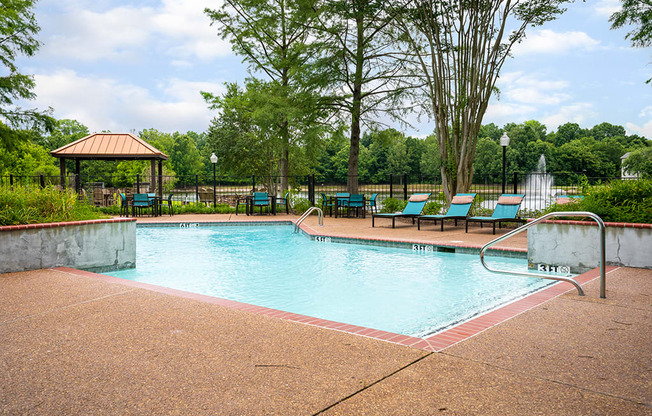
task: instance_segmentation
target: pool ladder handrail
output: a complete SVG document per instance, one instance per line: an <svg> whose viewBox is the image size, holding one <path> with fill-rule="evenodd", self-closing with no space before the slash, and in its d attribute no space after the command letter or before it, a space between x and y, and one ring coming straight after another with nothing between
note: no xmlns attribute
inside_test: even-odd
<svg viewBox="0 0 652 416"><path fill-rule="evenodd" d="M323 227L323 217L324 217L322 209L318 207L313 206L304 212L304 213L295 223L294 231L296 234L299 230L300 225L313 211L317 211L318 213L318 217L319 225Z"/></svg>
<svg viewBox="0 0 652 416"><path fill-rule="evenodd" d="M486 250L493 245L536 225L551 217L566 217L570 216L577 217L589 217L597 222L600 230L600 298L606 298L605 254L605 225L602 219L594 213L579 211L563 211L561 212L554 212L546 214L510 232L491 241L483 246L480 252L480 258L483 266L491 272L498 273L555 280L568 282L575 286L580 296L584 295L582 288L575 280L569 277L553 276L527 272L520 272L498 269L493 269L486 264L484 257Z"/></svg>

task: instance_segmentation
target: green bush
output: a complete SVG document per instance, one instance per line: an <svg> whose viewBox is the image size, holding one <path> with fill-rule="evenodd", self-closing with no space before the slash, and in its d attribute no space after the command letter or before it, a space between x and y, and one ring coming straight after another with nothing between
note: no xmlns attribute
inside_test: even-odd
<svg viewBox="0 0 652 416"><path fill-rule="evenodd" d="M440 202L436 201L431 201L426 204L423 210L423 215L435 215L440 214L443 206Z"/></svg>
<svg viewBox="0 0 652 416"><path fill-rule="evenodd" d="M545 212L564 211L586 211L594 213L599 216L605 221L609 222L652 223L652 179L643 179L639 180L623 180L610 183L587 187L584 198L576 203L569 203L561 205L552 204Z"/></svg>
<svg viewBox="0 0 652 416"><path fill-rule="evenodd" d="M309 209L312 205L308 199L304 198L297 197L292 199L291 206L292 211L297 214L302 214Z"/></svg>
<svg viewBox="0 0 652 416"><path fill-rule="evenodd" d="M73 190L60 191L51 186L43 188L38 187L29 189L19 186L10 187L4 186L0 188L0 225L11 225L45 223L57 222L78 221L108 218L84 200L79 200L78 196Z"/></svg>
<svg viewBox="0 0 652 416"><path fill-rule="evenodd" d="M380 212L383 213L392 213L399 212L403 210L407 204L407 201L401 199L393 198L386 198L383 202L383 207Z"/></svg>

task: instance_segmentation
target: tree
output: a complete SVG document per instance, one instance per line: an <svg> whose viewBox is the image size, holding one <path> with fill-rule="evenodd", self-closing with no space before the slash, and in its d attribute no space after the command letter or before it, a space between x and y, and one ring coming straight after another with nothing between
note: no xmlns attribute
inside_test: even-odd
<svg viewBox="0 0 652 416"><path fill-rule="evenodd" d="M306 132L297 125L292 125L290 120L299 120L304 116L315 120L318 113L303 100L297 100L298 97L304 98L310 93L305 84L307 63L312 54L307 18L297 0L226 0L219 10L204 9L212 21L211 25L217 25L223 39L229 39L235 52L243 57L249 65L250 73L261 73L266 75L272 83L266 88L276 96L258 97L283 101L274 113L273 127L280 140L281 152L278 161L280 168L281 190L286 191L288 184L290 145ZM204 95L209 103L214 102L214 97L209 94Z"/></svg>
<svg viewBox="0 0 652 416"><path fill-rule="evenodd" d="M34 37L40 29L32 11L35 0L3 0L0 9L0 62L9 74L0 77L0 124L15 128L19 127L40 128L44 127L49 131L53 126L54 120L49 116L50 110L42 112L32 109L25 109L15 106L14 101L34 99L35 95L32 90L35 84L32 76L20 74L14 60L20 55L33 56L40 46L40 42ZM3 141L7 142L16 136L8 134L6 127L0 130L0 136Z"/></svg>
<svg viewBox="0 0 652 416"><path fill-rule="evenodd" d="M317 62L319 77L325 84L324 88L332 100L332 104L337 111L349 118L350 136L347 182L347 188L350 193L358 193L358 185L360 141L363 123L372 128L377 122L381 113L395 119L402 109L399 103L407 87L405 82L406 72L404 56L397 43L398 36L392 25L400 3L406 3L400 0L391 6L384 0L323 0L313 2L312 9L316 11L315 26L317 36L324 39L320 46L322 59Z"/></svg>
<svg viewBox="0 0 652 416"><path fill-rule="evenodd" d="M644 178L648 178L652 177L652 147L646 147L631 152L628 158L623 163L624 170L632 174L637 174Z"/></svg>
<svg viewBox="0 0 652 416"><path fill-rule="evenodd" d="M408 9L399 21L414 54L414 61L420 72L417 83L424 83L425 108L435 120L435 131L438 139L442 165L441 169L444 192L449 202L457 192L466 192L471 186L473 175L473 161L475 156L478 133L499 73L514 45L524 39L526 28L541 25L555 18L565 10L560 7L564 0L517 0L513 1L493 0L415 0L414 7ZM510 33L508 25L515 25Z"/></svg>
<svg viewBox="0 0 652 416"><path fill-rule="evenodd" d="M609 20L612 24L611 29L618 29L624 26L634 25L636 27L626 34L625 39L629 39L633 47L649 47L652 43L652 3L648 0L623 0L621 10L612 14ZM645 82L649 84L652 82L652 77Z"/></svg>

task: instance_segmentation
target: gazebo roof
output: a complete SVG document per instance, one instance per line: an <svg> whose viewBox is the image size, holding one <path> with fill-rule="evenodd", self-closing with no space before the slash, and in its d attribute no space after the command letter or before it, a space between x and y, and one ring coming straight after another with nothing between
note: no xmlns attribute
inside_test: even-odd
<svg viewBox="0 0 652 416"><path fill-rule="evenodd" d="M167 160L169 156L162 152L135 135L127 133L118 134L110 133L94 133L50 152L52 156L59 158L82 159L103 159L107 160L128 159L154 159Z"/></svg>

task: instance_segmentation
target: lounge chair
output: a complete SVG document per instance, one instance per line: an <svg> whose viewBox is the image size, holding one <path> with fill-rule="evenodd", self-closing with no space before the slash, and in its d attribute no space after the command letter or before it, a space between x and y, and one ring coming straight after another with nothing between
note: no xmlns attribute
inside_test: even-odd
<svg viewBox="0 0 652 416"><path fill-rule="evenodd" d="M499 197L498 202L491 217L471 217L466 219L466 231L468 234L468 224L471 222L479 222L482 229L483 223L491 223L493 226L493 234L495 234L497 223L500 227L502 223L516 222L517 223L524 223L527 221L521 218L517 218L517 214L520 208L522 201L525 196L524 194L504 194Z"/></svg>
<svg viewBox="0 0 652 416"><path fill-rule="evenodd" d="M556 198L555 204L560 205L571 203L576 203L580 201L580 200L584 198L583 196L558 195Z"/></svg>
<svg viewBox="0 0 652 416"><path fill-rule="evenodd" d="M395 218L411 218L413 225L416 218L420 215L429 199L431 193L425 193L423 194L414 194L410 197L406 206L402 212L398 213L382 213L372 214L372 227L375 227L375 218L392 218L392 228L395 228Z"/></svg>
<svg viewBox="0 0 652 416"><path fill-rule="evenodd" d="M476 195L476 193L459 193L453 197L451 204L445 215L422 215L417 218L417 226L420 231L420 221L433 221L436 226L437 221L441 221L441 231L444 232L444 223L446 219L453 220L456 227L458 220L465 220L468 216L471 206Z"/></svg>

